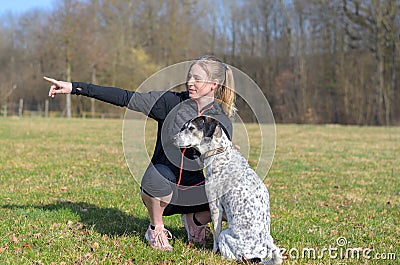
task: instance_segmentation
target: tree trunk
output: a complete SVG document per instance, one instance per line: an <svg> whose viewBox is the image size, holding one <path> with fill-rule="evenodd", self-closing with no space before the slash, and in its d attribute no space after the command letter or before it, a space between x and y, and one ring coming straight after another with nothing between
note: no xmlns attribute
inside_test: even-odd
<svg viewBox="0 0 400 265"><path fill-rule="evenodd" d="M96 84L97 83L96 76L96 66L94 63L92 66L92 71L91 80L92 84ZM95 116L95 99L93 98L90 99L91 105L91 117L94 118Z"/></svg>
<svg viewBox="0 0 400 265"><path fill-rule="evenodd" d="M377 106L376 121L377 125L383 124L383 109L385 84L384 75L385 62L384 61L384 44L385 46L384 38L384 34L382 14L381 6L378 1L377 5L378 5L376 21L376 32L375 36L376 40L376 52L375 56L377 68L377 81L376 94Z"/></svg>
<svg viewBox="0 0 400 265"><path fill-rule="evenodd" d="M66 64L66 80L67 82L71 82L72 79L71 74L71 65L69 51L69 47L67 46ZM66 94L66 114L67 118L71 118L72 117L71 106L71 94Z"/></svg>

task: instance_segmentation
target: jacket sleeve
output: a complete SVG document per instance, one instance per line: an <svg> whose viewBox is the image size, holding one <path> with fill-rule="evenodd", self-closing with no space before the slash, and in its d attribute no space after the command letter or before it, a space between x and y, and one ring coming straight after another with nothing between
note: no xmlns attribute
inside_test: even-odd
<svg viewBox="0 0 400 265"><path fill-rule="evenodd" d="M81 95L97 99L117 106L124 107L128 106L129 101L134 93L133 91L124 90L119 88L101 86L87 83L79 82L72 82L72 90L71 94L77 95Z"/></svg>
<svg viewBox="0 0 400 265"><path fill-rule="evenodd" d="M146 115L156 120L164 120L166 116L174 105L174 102L170 102L168 99L171 93L163 91L153 91L149 92L143 92L133 93L133 94L129 102L127 107L132 110L141 112ZM173 95L172 99L177 99Z"/></svg>
<svg viewBox="0 0 400 265"><path fill-rule="evenodd" d="M81 95L97 99L121 107L127 107L132 110L140 112L156 120L164 119L168 112L171 104L174 105L174 102L169 102L168 98L172 97L172 101L176 101L179 99L174 94L163 91L141 92L135 92L113 87L108 87L91 84L80 82L72 82L72 90L71 94L77 95Z"/></svg>

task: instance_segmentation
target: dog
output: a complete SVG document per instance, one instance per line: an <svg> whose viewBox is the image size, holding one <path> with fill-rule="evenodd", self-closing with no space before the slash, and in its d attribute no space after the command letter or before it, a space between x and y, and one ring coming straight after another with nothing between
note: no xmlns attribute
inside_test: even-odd
<svg viewBox="0 0 400 265"><path fill-rule="evenodd" d="M186 123L181 131L173 137L173 143L180 148L194 147L201 154L200 158L206 167L205 189L209 203L213 228L213 252L219 252L225 258L265 264L281 264L283 260L279 249L274 243L270 233L269 195L266 186L237 149L233 147L231 142L218 121L211 117L200 116ZM223 214L228 223L228 227L222 231Z"/></svg>

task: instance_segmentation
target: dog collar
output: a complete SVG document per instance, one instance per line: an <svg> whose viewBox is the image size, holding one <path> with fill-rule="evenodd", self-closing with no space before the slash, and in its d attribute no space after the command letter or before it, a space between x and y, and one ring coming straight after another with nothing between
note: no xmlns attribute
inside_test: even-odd
<svg viewBox="0 0 400 265"><path fill-rule="evenodd" d="M208 151L201 155L201 159L203 160L212 156L225 152L228 148L229 147L219 147L219 148L212 150Z"/></svg>

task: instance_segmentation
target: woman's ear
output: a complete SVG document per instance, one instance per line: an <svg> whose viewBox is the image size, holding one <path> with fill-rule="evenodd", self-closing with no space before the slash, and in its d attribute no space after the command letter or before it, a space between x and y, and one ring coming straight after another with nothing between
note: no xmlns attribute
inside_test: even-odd
<svg viewBox="0 0 400 265"><path fill-rule="evenodd" d="M212 90L216 90L217 89L219 85L219 81L216 79L214 79L212 83L212 88L211 86Z"/></svg>

